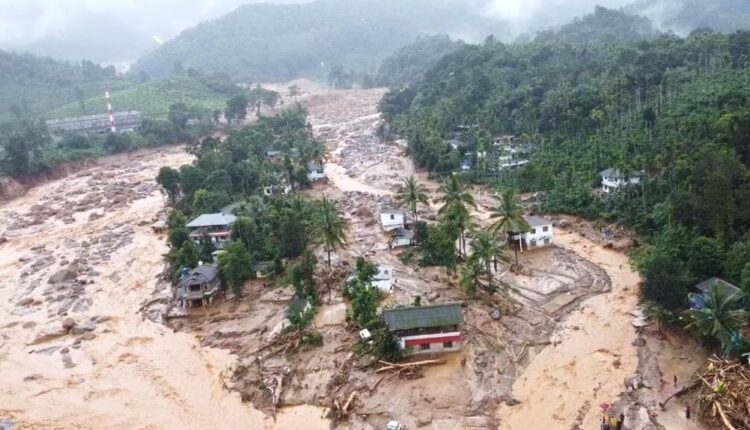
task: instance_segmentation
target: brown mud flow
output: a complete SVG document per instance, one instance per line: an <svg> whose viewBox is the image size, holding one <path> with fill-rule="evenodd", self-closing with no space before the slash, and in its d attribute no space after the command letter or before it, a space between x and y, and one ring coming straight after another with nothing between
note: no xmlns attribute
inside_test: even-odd
<svg viewBox="0 0 750 430"><path fill-rule="evenodd" d="M356 333L344 327L345 303L335 290L330 304L322 305L314 322L324 338L323 346L291 354L258 354L259 349L278 334L291 293L290 288L269 288L260 281L248 283L243 300L222 302L189 318L160 323L160 308L143 305L164 302L169 288L156 280L163 269L164 238L152 234L150 224L164 215L164 201L153 179L161 165L180 166L191 157L178 147L107 159L70 176L33 189L20 198L0 204L0 235L8 240L0 246L0 345L0 420L12 420L21 428L200 429L204 428L323 429L332 425L322 415L336 396L352 397L356 415L334 427L376 429L395 418L411 428L458 429L595 428L600 401L615 401L623 390L623 380L642 367L633 344L637 337L628 314L636 308L638 277L623 254L604 248L589 238L566 232L558 234L555 247L520 255L523 270L516 274L501 266L495 274L508 293L468 302L464 308L466 345L462 352L448 355L446 364L423 369L421 378L404 380L388 375L382 378L350 356ZM376 108L384 90L329 90L307 82L298 82L316 135L326 143L331 154L327 166L330 182L310 192L336 198L350 223L348 246L333 255L335 270L344 274L356 258L363 254L376 263L396 268L395 291L383 304L410 304L418 295L424 304L462 300L454 277L443 270L406 265L387 246L378 224L378 206L389 201L396 186L415 171L402 146L381 142L376 133L382 122ZM649 342L664 374L687 373L680 342ZM265 377L280 377L284 388L274 422L259 386L256 357L262 355ZM486 227L491 200L486 190L476 189L478 224ZM432 204L420 209L420 219L435 220L438 205ZM438 184L417 173L434 198ZM665 422L680 422L675 408L664 413Z"/></svg>

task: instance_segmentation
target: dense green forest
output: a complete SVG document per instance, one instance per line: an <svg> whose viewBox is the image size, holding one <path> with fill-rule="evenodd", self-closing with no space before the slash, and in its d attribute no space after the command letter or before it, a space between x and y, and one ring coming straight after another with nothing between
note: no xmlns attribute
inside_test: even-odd
<svg viewBox="0 0 750 430"><path fill-rule="evenodd" d="M201 24L184 32L158 49L142 58L134 67L153 76L164 76L172 71L176 63L205 70L226 72L236 80L253 81L290 79L302 76L325 78L335 67L374 74L381 60L398 48L413 41L419 34L458 33L481 39L486 35L503 29L494 22L483 18L478 11L459 0L416 0L407 2L395 0L321 0L312 3L288 5L256 4L246 5L221 18Z"/></svg>
<svg viewBox="0 0 750 430"><path fill-rule="evenodd" d="M0 120L8 120L42 113L66 103L76 104L80 100L96 97L103 99L104 86L108 84L113 90L124 89L135 84L132 79L117 76L114 66L105 68L91 62L85 61L78 63L65 62L24 54L18 54L0 51ZM103 100L96 105L102 112Z"/></svg>
<svg viewBox="0 0 750 430"><path fill-rule="evenodd" d="M490 40L481 45L468 45L446 56L415 85L390 92L380 104L390 129L408 138L409 151L419 166L441 173L457 170L462 159L474 160L469 178L526 192L542 191L541 206L545 211L571 213L620 221L632 227L646 243L635 255L635 260L645 277L644 296L670 310L684 309L689 288L710 276L720 276L750 291L750 32L727 35L703 31L686 38L663 34L647 40L579 45L557 41L554 37L543 37L529 44L508 45ZM531 147L530 163L515 172L500 171L491 137L505 134L519 135L523 144ZM598 172L608 167L646 172L641 184L600 199L594 191L599 184ZM455 150L447 139L458 136L465 142ZM490 154L478 159L476 153Z"/></svg>
<svg viewBox="0 0 750 430"><path fill-rule="evenodd" d="M709 28L719 32L730 33L735 31L748 29L750 24L750 4L745 0L639 0L623 9L627 12L649 16L663 28L686 34L698 28Z"/></svg>
<svg viewBox="0 0 750 430"><path fill-rule="evenodd" d="M607 42L625 42L643 40L655 36L656 32L650 20L644 17L630 14L620 11L608 9L600 6L596 6L593 14L586 15L581 18L576 18L573 22L566 24L555 30L553 29L539 32L535 39L540 42L547 41L555 41L560 43L581 44L597 44Z"/></svg>
<svg viewBox="0 0 750 430"><path fill-rule="evenodd" d="M445 35L435 35L433 36L422 36L413 42L396 50L393 54L384 59L373 82L374 86L391 87L413 83L421 79L427 71L436 65L438 61L446 55L464 46L464 41L455 41Z"/></svg>

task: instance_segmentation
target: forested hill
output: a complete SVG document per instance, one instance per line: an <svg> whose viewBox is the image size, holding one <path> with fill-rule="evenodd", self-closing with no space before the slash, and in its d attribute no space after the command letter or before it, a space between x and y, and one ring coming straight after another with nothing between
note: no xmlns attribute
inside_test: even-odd
<svg viewBox="0 0 750 430"><path fill-rule="evenodd" d="M750 32L730 34L696 33L687 38L665 35L639 42L576 45L550 40L515 46L492 42L467 46L447 55L416 84L404 90L394 90L384 98L381 108L392 129L408 138L408 149L418 165L439 172L457 171L463 159L472 161L471 179L542 193L541 207L547 211L573 213L621 221L634 228L649 245L641 249L636 260L645 278L644 293L646 298L672 310L686 307L686 289L709 276L721 276L750 291L750 44ZM531 148L530 163L516 171L498 171L498 149L491 144L491 137L501 134L518 134ZM610 167L646 173L641 185L602 199L593 192L600 182L598 172ZM462 136L466 146L455 149L447 142L459 125L471 130Z"/></svg>
<svg viewBox="0 0 750 430"><path fill-rule="evenodd" d="M398 48L411 42L419 35L440 33L481 40L488 34L504 29L500 24L483 18L460 0L319 0L311 3L278 5L264 4L246 5L225 16L188 30L141 59L134 67L153 76L162 76L171 72L176 63L209 71L223 71L238 80L283 80L303 76L324 78L335 65L358 72L376 73L381 60Z"/></svg>
<svg viewBox="0 0 750 430"><path fill-rule="evenodd" d="M561 27L558 31L552 30L540 32L537 37L537 41L550 40L575 44L590 44L604 42L624 42L641 40L654 37L657 33L653 27L651 21L647 18L626 13L622 11L608 9L597 5L593 14L587 15Z"/></svg>
<svg viewBox="0 0 750 430"><path fill-rule="evenodd" d="M131 81L117 76L115 69L111 67L104 68L91 62L85 61L77 63L57 61L53 59L0 51L0 121L31 114L38 114L65 103L72 103L103 93L105 85L109 84L114 90L132 85Z"/></svg>
<svg viewBox="0 0 750 430"><path fill-rule="evenodd" d="M710 28L718 32L730 33L739 30L750 30L750 3L746 0L639 0L624 9L628 12L645 15L650 17L661 27L675 31L682 34L688 34L695 29L704 28Z"/></svg>
<svg viewBox="0 0 750 430"><path fill-rule="evenodd" d="M379 86L389 87L412 83L421 79L426 71L434 67L442 57L464 46L464 41L455 41L445 35L436 35L420 37L411 44L401 47L383 61L379 69L374 83Z"/></svg>

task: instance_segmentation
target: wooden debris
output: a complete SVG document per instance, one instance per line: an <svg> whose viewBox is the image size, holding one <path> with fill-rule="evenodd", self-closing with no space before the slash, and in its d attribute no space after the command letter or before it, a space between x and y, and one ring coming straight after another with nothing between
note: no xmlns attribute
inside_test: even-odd
<svg viewBox="0 0 750 430"><path fill-rule="evenodd" d="M427 360L409 363L392 363L381 360L378 362L386 366L380 368L375 371L376 373L380 373L391 370L395 370L397 371L407 369L413 369L429 365L445 364L447 360L441 359L435 360Z"/></svg>
<svg viewBox="0 0 750 430"><path fill-rule="evenodd" d="M730 430L750 429L750 368L734 360L725 360L715 357L709 360L708 365L695 376L695 382L688 387L687 391L696 394L699 407L697 411L699 417L707 423L710 428L722 428Z"/></svg>

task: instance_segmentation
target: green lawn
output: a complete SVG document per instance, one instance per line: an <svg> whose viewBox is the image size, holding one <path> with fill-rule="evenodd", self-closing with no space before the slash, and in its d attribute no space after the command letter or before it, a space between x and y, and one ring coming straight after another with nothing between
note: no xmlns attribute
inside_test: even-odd
<svg viewBox="0 0 750 430"><path fill-rule="evenodd" d="M179 76L158 80L149 81L123 90L113 91L112 96L113 109L117 111L130 110L138 110L146 116L154 118L166 118L170 104L182 102L189 106L197 106L212 110L223 109L229 96L225 94L218 93L199 81L183 76ZM78 102L66 104L50 111L44 116L48 118L58 118L76 116L83 114ZM105 109L105 102L103 95L94 97L85 100L85 114L103 113Z"/></svg>

